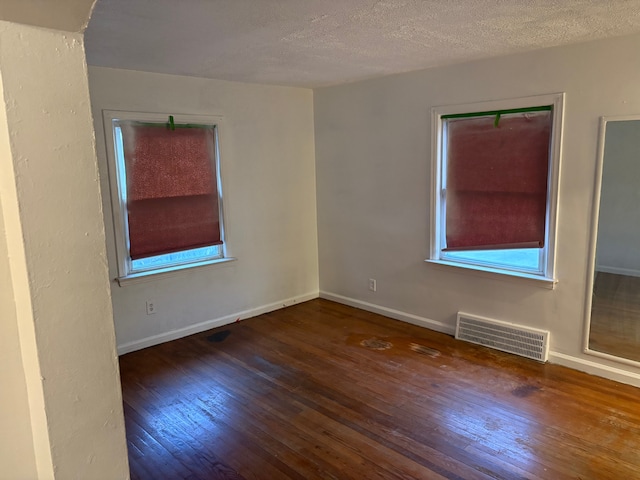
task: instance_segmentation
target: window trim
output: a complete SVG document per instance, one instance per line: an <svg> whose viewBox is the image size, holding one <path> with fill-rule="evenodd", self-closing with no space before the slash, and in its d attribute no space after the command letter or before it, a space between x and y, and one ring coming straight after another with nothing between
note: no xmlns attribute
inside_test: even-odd
<svg viewBox="0 0 640 480"><path fill-rule="evenodd" d="M229 256L226 234L223 201L223 186L221 170L221 159L219 138L223 129L223 117L208 115L171 114L176 124L194 124L214 126L216 161L216 180L218 185L219 217L222 243L220 250L222 256L199 258L193 262L164 265L157 268L145 270L132 270L128 245L127 220L126 206L122 197L119 184L120 172L116 150L116 137L114 129L114 122L121 121L133 121L157 123L167 122L170 114L160 113L110 110L103 110L103 122L107 157L113 226L114 230L117 265L117 280L120 286L147 280L154 276L163 276L192 268L227 262L235 259Z"/></svg>
<svg viewBox="0 0 640 480"><path fill-rule="evenodd" d="M539 281L546 286L550 284L552 289L556 281L555 276L558 208L564 111L565 93L557 93L518 98L456 105L432 107L431 150L430 246L429 258L425 261L453 267L484 272L493 276L508 276L503 278L524 278L528 280ZM549 185L547 193L546 235L544 249L546 253L542 273L538 274L522 271L489 267L478 264L458 262L442 258L442 227L444 220L442 212L443 162L443 116L517 109L534 107L552 104L553 124L551 135Z"/></svg>

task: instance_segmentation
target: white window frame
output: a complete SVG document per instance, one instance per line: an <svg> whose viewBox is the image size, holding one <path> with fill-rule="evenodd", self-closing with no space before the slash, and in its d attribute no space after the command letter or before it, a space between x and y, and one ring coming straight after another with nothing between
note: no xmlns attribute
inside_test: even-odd
<svg viewBox="0 0 640 480"><path fill-rule="evenodd" d="M563 114L565 98L565 93L555 93L528 97L450 106L440 106L432 108L432 140L431 181L432 185L430 213L430 250L427 262L447 267L453 267L491 277L512 278L517 277L548 288L553 288L556 282L555 276L556 242L563 125ZM444 243L445 221L443 210L444 200L442 195L445 183L445 145L443 139L444 125L442 116L448 115L535 107L552 104L552 128L550 146L550 157L548 177L546 225L545 234L545 244L542 255L542 271L538 273L514 269L443 258L442 248Z"/></svg>
<svg viewBox="0 0 640 480"><path fill-rule="evenodd" d="M193 261L165 262L162 266L133 270L129 250L128 229L126 201L126 175L122 158L119 154L120 146L115 134L115 130L119 121L135 121L155 123L168 123L170 114L107 110L103 110L103 119L108 163L109 179L117 261L118 282L122 286L129 283L135 283L139 281L146 281L159 275L169 275L186 269L227 262L235 259L229 256L225 233L220 147L219 140L223 118L219 116L180 114L171 114L175 124L193 124L213 126L215 137L215 162L218 193L219 218L222 243L216 250L215 255L200 257Z"/></svg>

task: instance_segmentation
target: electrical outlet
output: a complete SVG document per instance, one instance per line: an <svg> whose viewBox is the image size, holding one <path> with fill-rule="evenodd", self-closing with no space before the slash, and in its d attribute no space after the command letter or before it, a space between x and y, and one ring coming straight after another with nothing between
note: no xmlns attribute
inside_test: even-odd
<svg viewBox="0 0 640 480"><path fill-rule="evenodd" d="M146 301L146 311L147 315L151 315L156 313L156 307L155 302L151 301Z"/></svg>
<svg viewBox="0 0 640 480"><path fill-rule="evenodd" d="M377 289L376 280L370 278L368 282L370 292L371 291L376 292Z"/></svg>

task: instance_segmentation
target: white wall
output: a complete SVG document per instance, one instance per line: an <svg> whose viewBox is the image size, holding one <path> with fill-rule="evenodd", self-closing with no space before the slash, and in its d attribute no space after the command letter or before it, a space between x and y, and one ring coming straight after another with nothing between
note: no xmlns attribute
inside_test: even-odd
<svg viewBox="0 0 640 480"><path fill-rule="evenodd" d="M94 4L97 0L57 0L53 2L26 0L2 0L2 7L0 11L0 20L29 25L37 26L71 32L80 32L86 27Z"/></svg>
<svg viewBox="0 0 640 480"><path fill-rule="evenodd" d="M599 217L596 270L622 274L640 276L640 207L640 145L640 120L608 122L606 135Z"/></svg>
<svg viewBox="0 0 640 480"><path fill-rule="evenodd" d="M640 113L640 36L632 36L462 64L315 90L314 99L318 203L320 287L324 295L369 308L382 307L408 320L424 321L443 331L452 331L457 310L551 330L551 360L640 385L640 370L582 354L587 262L599 116ZM429 252L431 130L430 109L436 106L513 98L566 91L565 118L557 250L557 288L550 290L507 279L494 279L423 263ZM367 278L377 279L377 293L368 291Z"/></svg>
<svg viewBox="0 0 640 480"><path fill-rule="evenodd" d="M22 365L13 360L13 375L23 375L29 403L14 413L20 417L28 405L31 426L32 448L25 451L26 463L34 453L37 478L122 479L128 476L124 423L107 271L105 242L83 41L82 35L0 22L0 69L2 96L0 103L0 197L7 253L0 255L8 260L14 309L6 319L17 327ZM17 396L24 396L19 380L13 379ZM2 260L0 270L5 278L7 269ZM22 430L21 444L30 435ZM9 470L4 473L13 479L16 472Z"/></svg>
<svg viewBox="0 0 640 480"><path fill-rule="evenodd" d="M237 261L223 265L184 271L173 276L121 287L111 282L117 340L121 353L253 315L318 295L318 286L313 115L313 92L306 89L254 85L159 74L91 67L89 71L90 88L97 139L107 234L110 278L116 278L114 237L109 196L107 165L101 109L149 112L219 115L225 117L220 132L221 164L223 183L225 225L229 252ZM148 299L155 301L157 314L147 316L144 303Z"/></svg>
<svg viewBox="0 0 640 480"><path fill-rule="evenodd" d="M1 204L0 207L0 366L0 428L0 480L16 480L36 478L36 466L25 374L22 360L11 278Z"/></svg>

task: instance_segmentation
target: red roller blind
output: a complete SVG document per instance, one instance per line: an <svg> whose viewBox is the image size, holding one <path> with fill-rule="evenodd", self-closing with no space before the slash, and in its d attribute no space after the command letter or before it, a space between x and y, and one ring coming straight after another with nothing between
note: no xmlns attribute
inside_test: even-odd
<svg viewBox="0 0 640 480"><path fill-rule="evenodd" d="M163 124L142 124L134 122L120 122L123 141L127 191L127 206L130 249L130 258L136 259L202 247L222 244L219 222L217 179L215 168L215 142L214 127L197 127L169 129Z"/></svg>
<svg viewBox="0 0 640 480"><path fill-rule="evenodd" d="M497 123L495 115L446 119L446 250L496 249L511 248L539 248L544 247L552 113L548 110L520 113L501 114Z"/></svg>

